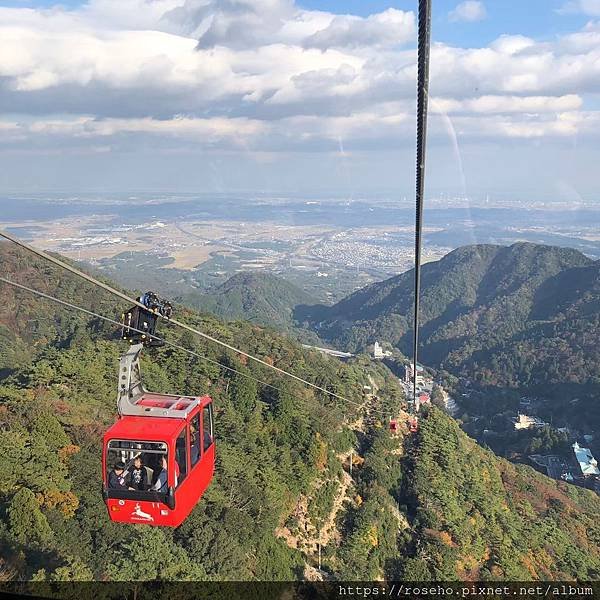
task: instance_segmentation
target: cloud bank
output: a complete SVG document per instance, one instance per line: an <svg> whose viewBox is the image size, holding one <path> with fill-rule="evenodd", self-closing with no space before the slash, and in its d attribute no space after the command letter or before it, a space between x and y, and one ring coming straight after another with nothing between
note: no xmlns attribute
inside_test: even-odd
<svg viewBox="0 0 600 600"><path fill-rule="evenodd" d="M140 144L152 144L158 153L187 145L212 150L242 150L246 152L331 151L341 146L355 150L413 144L414 129L415 61L415 13L391 8L365 17L302 9L291 0L92 0L77 9L0 8L0 150L80 149L93 148L131 149ZM521 35L503 35L486 47L468 49L435 42L431 55L432 141L448 137L448 122L462 142L496 142L500 140L598 138L600 129L597 103L586 104L600 92L600 25L591 21L584 29L543 42ZM484 3L471 0L458 5L449 17L464 22L486 18ZM592 15L598 6L597 0L578 0L567 5Z"/></svg>

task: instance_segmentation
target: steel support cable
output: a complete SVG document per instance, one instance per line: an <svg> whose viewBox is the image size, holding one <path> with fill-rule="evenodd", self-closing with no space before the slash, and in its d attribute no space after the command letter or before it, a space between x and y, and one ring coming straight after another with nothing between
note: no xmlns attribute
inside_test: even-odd
<svg viewBox="0 0 600 600"><path fill-rule="evenodd" d="M303 384L340 400L358 405L360 404L321 387L285 370L270 364L266 361L243 351L210 335L195 329L188 325L174 319L165 319L169 322L190 332L230 350L236 353L271 369L282 375L289 377ZM68 264L40 250L33 247L12 235L4 231L0 230L0 236L14 243L19 246L89 282L100 287L106 291L113 294L130 303L147 310L148 308L137 300L131 298L123 293ZM162 315L156 313L159 317Z"/></svg>
<svg viewBox="0 0 600 600"><path fill-rule="evenodd" d="M273 389L279 391L279 388L252 376L235 369L224 364L160 337L138 329L128 326L128 330L143 334L157 341L162 342L171 347L182 351L234 373L252 380L262 385ZM18 283L0 276L0 282L28 292L66 307L86 314L112 324L122 327L122 323L110 318L78 306L40 291Z"/></svg>
<svg viewBox="0 0 600 600"><path fill-rule="evenodd" d="M418 356L421 267L422 230L424 194L427 127L428 98L429 84L430 41L431 33L431 0L419 0L418 48L417 99L416 148L416 203L415 236L414 308L413 339L413 401L416 405L417 372Z"/></svg>
<svg viewBox="0 0 600 600"><path fill-rule="evenodd" d="M162 342L171 347L187 353L193 356L246 378L254 381L259 384L279 392L282 392L278 387L228 366L222 363L160 337L132 327L128 327L128 329L137 333L142 333L155 340ZM86 314L122 328L122 323L79 306L60 299L35 289L0 276L0 282L4 283L66 307ZM355 401L338 396L338 398L348 403L361 408L363 405ZM371 411L380 414L387 414L382 411L375 409Z"/></svg>

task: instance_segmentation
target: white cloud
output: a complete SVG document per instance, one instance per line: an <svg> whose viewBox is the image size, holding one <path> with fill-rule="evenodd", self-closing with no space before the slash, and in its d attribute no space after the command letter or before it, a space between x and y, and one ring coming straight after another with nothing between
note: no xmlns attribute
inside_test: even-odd
<svg viewBox="0 0 600 600"><path fill-rule="evenodd" d="M81 145L96 139L119 146L129 140L152 139L157 148L182 143L208 147L246 147L258 152L275 147L317 149L344 140L354 145L413 143L415 86L414 13L391 9L366 17L303 10L289 0L93 0L77 10L0 9L0 113L12 115L2 121L2 144ZM598 135L596 112L585 110L587 97L600 93L600 27L592 22L583 29L543 43L522 35L504 35L483 48L461 48L438 43L432 47L431 80L432 110L445 115L464 139L517 139ZM432 135L445 135L433 116Z"/></svg>
<svg viewBox="0 0 600 600"><path fill-rule="evenodd" d="M465 0L456 6L456 8L449 13L449 20L455 22L475 22L483 20L488 16L483 2L479 0Z"/></svg>
<svg viewBox="0 0 600 600"><path fill-rule="evenodd" d="M563 5L558 11L559 13L566 14L583 14L594 17L600 17L600 0L570 0Z"/></svg>
<svg viewBox="0 0 600 600"><path fill-rule="evenodd" d="M460 100L445 98L432 98L432 110L444 114L524 114L559 113L567 111L577 111L582 107L583 101L581 97L575 94L560 96L507 96L490 95L464 100Z"/></svg>
<svg viewBox="0 0 600 600"><path fill-rule="evenodd" d="M415 31L415 13L402 11L391 8L383 12L364 18L348 15L339 15L334 17L327 27L316 32L307 38L304 42L304 46L324 49L334 47L340 47L355 48L362 47L391 46L405 44L413 38Z"/></svg>

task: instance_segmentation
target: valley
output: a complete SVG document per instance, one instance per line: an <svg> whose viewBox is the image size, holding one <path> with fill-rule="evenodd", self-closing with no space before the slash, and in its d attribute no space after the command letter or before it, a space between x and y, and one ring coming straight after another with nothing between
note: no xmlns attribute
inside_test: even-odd
<svg viewBox="0 0 600 600"><path fill-rule="evenodd" d="M426 264L423 271L421 356L453 400L452 408L463 429L484 445L512 461L529 464L552 477L600 492L600 475L595 457L600 455L600 375L596 341L599 335L600 313L598 263L571 249L521 243L509 247L482 245L459 248L436 263ZM361 289L333 306L299 306L294 314L299 321L312 324L314 332L337 348L355 353L369 351L374 342L383 343L397 355L393 370L402 377L403 355L409 355L412 320L412 272Z"/></svg>

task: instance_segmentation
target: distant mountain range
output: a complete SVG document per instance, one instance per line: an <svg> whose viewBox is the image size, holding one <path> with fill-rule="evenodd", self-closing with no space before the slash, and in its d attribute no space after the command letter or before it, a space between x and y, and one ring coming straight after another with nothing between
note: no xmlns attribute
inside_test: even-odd
<svg viewBox="0 0 600 600"><path fill-rule="evenodd" d="M421 294L421 357L424 363L473 380L484 385L527 386L551 382L600 383L600 263L573 249L529 243L518 243L510 246L478 245L461 247L439 260L423 265ZM360 353L377 340L390 343L406 354L410 354L413 313L413 270L365 287L332 306L317 304L300 288L282 278L263 272L241 272L208 293L189 293L178 298L182 303L229 320L245 320L293 333L306 339L310 335L343 350Z"/></svg>
<svg viewBox="0 0 600 600"><path fill-rule="evenodd" d="M481 401L463 402L466 413L480 415L482 410L490 417L508 408L500 396L509 391L543 396L544 419L591 432L600 432L600 404L596 400L600 387L600 264L574 249L518 242L512 246L484 245L465 246L423 266L420 358L426 365L446 371L460 378L460 386L470 381L482 392ZM240 273L207 294L191 294L180 299L185 303L229 320L246 320L278 329L305 343L330 346L355 353L363 352L376 341L386 342L410 356L413 313L413 270L359 290L333 306L311 303L308 295L286 280L264 272Z"/></svg>

